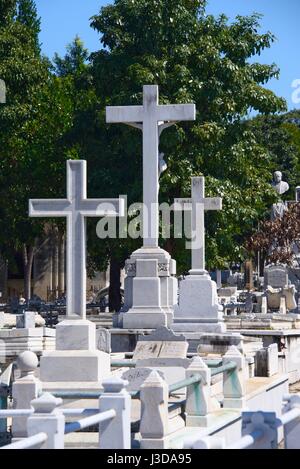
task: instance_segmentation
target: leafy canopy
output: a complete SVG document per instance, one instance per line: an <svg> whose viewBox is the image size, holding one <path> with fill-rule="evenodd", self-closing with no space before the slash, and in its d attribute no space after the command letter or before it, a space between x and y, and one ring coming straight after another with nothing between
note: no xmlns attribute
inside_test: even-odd
<svg viewBox="0 0 300 469"><path fill-rule="evenodd" d="M263 86L272 78L278 77L279 71L275 65L266 65L250 61L253 56L270 47L274 39L272 33L260 33L259 16L239 17L231 24L224 14L217 18L205 14L205 2L198 1L150 0L116 0L113 4L102 8L99 14L92 18L92 27L100 33L103 48L91 56L95 87L98 98L102 105L119 105L140 104L142 100L142 85L147 84L159 84L161 103L196 102L198 119L195 123L179 124L164 133L161 139L160 150L164 152L168 167L161 180L160 200L172 203L174 198L190 194L190 179L192 175L206 175L207 195L221 195L224 199L224 209L222 213L207 215L207 256L209 266L220 267L243 256L243 241L276 198L270 183L273 165L272 156L245 123L249 108L265 115L285 110L285 101ZM104 112L100 110L98 114L98 130L94 140L102 143L103 152L96 165L97 176L103 195L128 193L129 201L141 200L142 186L141 136L138 131L129 129L124 126L106 126ZM173 255L181 260L179 270L188 269L189 257L182 249L183 243L172 240L165 242L162 238L161 244L171 250Z"/></svg>

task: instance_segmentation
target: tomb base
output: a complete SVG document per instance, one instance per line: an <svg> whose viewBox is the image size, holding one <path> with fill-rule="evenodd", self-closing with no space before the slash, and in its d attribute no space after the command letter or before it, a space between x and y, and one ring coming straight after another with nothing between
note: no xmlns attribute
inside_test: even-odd
<svg viewBox="0 0 300 469"><path fill-rule="evenodd" d="M232 345L236 346L242 353L243 349L243 337L238 333L227 332L223 333L196 332L186 332L182 331L181 334L183 334L188 342L189 346L188 353L197 353L202 356L212 355L216 355L221 356L225 354ZM177 331L175 331L177 335Z"/></svg>
<svg viewBox="0 0 300 469"><path fill-rule="evenodd" d="M110 368L110 356L104 352L96 351L74 351L66 351L46 352L41 358L41 368L40 377L42 381L51 382L91 382L95 381L99 383L104 379L109 376Z"/></svg>
<svg viewBox="0 0 300 469"><path fill-rule="evenodd" d="M199 322L199 320L195 321L194 319L187 319L182 322L180 320L173 323L172 327L172 331L184 334L186 332L210 333L222 334L226 332L226 326L224 322L213 322L208 320Z"/></svg>
<svg viewBox="0 0 300 469"><path fill-rule="evenodd" d="M123 315L122 320L122 324L123 328L128 329L139 329L143 328L148 329L154 329L158 328L162 326L167 326L168 322L168 316L160 310L156 310L148 311L148 307L146 313L141 309L133 309Z"/></svg>
<svg viewBox="0 0 300 469"><path fill-rule="evenodd" d="M179 289L179 305L174 307L174 321L171 329L177 332L192 332L223 333L227 330L223 318L223 309L218 302L216 282L212 281L209 275L203 271L191 270L189 275L181 281Z"/></svg>
<svg viewBox="0 0 300 469"><path fill-rule="evenodd" d="M236 346L242 354L243 350L243 338L241 334L235 333L216 334L212 334L206 333L199 338L199 342L197 350L198 354L205 356L205 355L214 354L223 356L227 353L231 346Z"/></svg>
<svg viewBox="0 0 300 469"><path fill-rule="evenodd" d="M98 384L110 374L110 355L96 349L96 326L88 320L69 318L60 323L56 329L56 352L45 352L41 358L40 367L40 377L42 382L53 383L73 383L77 382L92 383L94 382Z"/></svg>
<svg viewBox="0 0 300 469"><path fill-rule="evenodd" d="M173 320L173 307L177 301L177 279L174 277L176 273L176 264L167 252L158 247L143 247L132 254L129 260L126 261L125 295L124 305L121 315L118 316L117 321L118 327L122 327L128 329L138 329L140 328L153 329L163 326L170 326Z"/></svg>

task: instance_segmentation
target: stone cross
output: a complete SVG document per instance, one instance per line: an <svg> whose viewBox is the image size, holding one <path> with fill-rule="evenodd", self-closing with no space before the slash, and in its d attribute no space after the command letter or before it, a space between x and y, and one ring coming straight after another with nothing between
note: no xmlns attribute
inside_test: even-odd
<svg viewBox="0 0 300 469"><path fill-rule="evenodd" d="M159 207L158 203L159 187L159 138L161 131L179 121L186 121L195 120L196 116L196 109L194 104L172 105L159 105L159 95L158 86L154 85L147 85L143 87L143 106L106 107L106 119L108 123L124 123L143 130L143 202L144 206L143 215L143 237L144 247L158 247L159 227Z"/></svg>
<svg viewBox="0 0 300 469"><path fill-rule="evenodd" d="M32 217L66 217L67 221L67 239L66 243L67 249L67 316L70 318L75 316L86 320L86 217L120 216L124 216L124 204L122 199L87 199L87 184L86 161L67 161L67 162L67 199L29 200L29 215Z"/></svg>
<svg viewBox="0 0 300 469"><path fill-rule="evenodd" d="M6 102L6 86L4 81L0 79L0 104L5 104Z"/></svg>
<svg viewBox="0 0 300 469"><path fill-rule="evenodd" d="M222 199L218 197L216 198L205 198L205 177L192 177L192 198L182 199L175 199L174 210L188 210L192 211L192 234L194 246L192 249L192 268L191 273L200 274L206 273L205 268L205 230L204 215L205 211L218 210L222 210Z"/></svg>

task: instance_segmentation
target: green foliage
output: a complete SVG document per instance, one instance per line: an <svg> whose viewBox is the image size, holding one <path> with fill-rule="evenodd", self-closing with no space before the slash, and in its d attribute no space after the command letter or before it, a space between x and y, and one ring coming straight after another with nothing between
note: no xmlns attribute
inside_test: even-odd
<svg viewBox="0 0 300 469"><path fill-rule="evenodd" d="M11 21L16 12L16 0L1 0L0 3L0 27L2 27L6 24Z"/></svg>
<svg viewBox="0 0 300 469"><path fill-rule="evenodd" d="M279 116L259 116L249 122L249 128L254 132L257 142L268 151L272 164L272 171L280 170L290 185L290 191L284 196L289 199L294 198L295 188L299 183L300 177L299 167L300 159L300 130L294 123L290 122L289 114L284 114Z"/></svg>
<svg viewBox="0 0 300 469"><path fill-rule="evenodd" d="M37 9L34 0L18 0L17 21L21 23L22 25L26 26L31 35L34 42L37 54L40 53L39 35L40 31L41 21L37 14Z"/></svg>
<svg viewBox="0 0 300 469"><path fill-rule="evenodd" d="M50 62L41 56L37 47L37 37L39 25L34 2L20 1L11 6L13 12L4 25L0 22L0 75L5 81L7 88L7 103L0 108L0 196L2 201L0 209L0 243L2 252L8 257L24 245L33 246L37 237L43 233L46 220L33 220L28 217L28 198L44 198L65 195L64 171L68 148L64 141L65 134L72 124L73 110L72 83L62 80L50 74Z"/></svg>
<svg viewBox="0 0 300 469"><path fill-rule="evenodd" d="M67 52L64 58L61 58L56 52L54 59L54 63L56 67L56 72L59 76L63 77L69 75L78 75L86 71L86 63L89 57L89 53L87 49L85 49L83 43L80 38L76 36L73 42L67 46Z"/></svg>
<svg viewBox="0 0 300 469"><path fill-rule="evenodd" d="M221 267L230 261L237 260L243 256L241 242L256 224L276 197L269 183L273 166L271 153L258 142L253 131L244 122L250 108L263 114L274 113L285 109L285 102L263 86L272 78L277 77L279 72L277 66L252 63L248 59L271 46L274 38L271 33L260 34L259 15L238 18L231 24L223 14L218 19L204 14L205 2L195 1L151 0L116 0L114 4L102 8L99 15L92 18L92 27L101 34L104 49L92 54L92 63L97 96L102 105L133 105L142 103L142 85L147 84L159 84L161 103L195 102L197 107L197 120L195 124L179 124L163 133L160 149L166 154L168 169L161 178L160 200L172 203L174 198L190 195L190 176L203 174L207 177L207 195L222 195L224 199L224 212L207 215L207 254L209 266ZM99 188L104 196L126 192L130 201L141 200L142 186L141 136L138 131L121 126L106 126L104 113L100 111L98 117L95 139L104 149L96 166ZM189 261L189 253L185 252L180 258L179 270L185 270ZM176 252L182 249L183 242L173 242L171 249Z"/></svg>
<svg viewBox="0 0 300 469"><path fill-rule="evenodd" d="M207 196L223 196L224 211L206 215L208 267L222 267L243 257L244 240L266 214L276 195L270 184L272 172L279 165L295 184L293 168L300 165L288 136L295 142L298 129L291 122L261 118L249 124L246 120L250 109L266 115L285 110L285 102L264 86L279 73L277 66L254 63L249 60L270 46L274 39L272 33L260 33L259 16L239 17L231 24L223 14L217 18L205 15L205 0L117 0L92 18L92 25L101 35L104 48L89 56L78 36L68 47L64 57L54 56L54 65L41 56L38 39L40 24L33 0L0 0L0 76L7 84L7 104L0 107L0 194L2 202L0 209L0 241L2 249L15 248L25 243L31 245L44 229L45 220L29 220L27 208L28 198L65 197L65 160L81 158L88 160L88 185L90 197L113 197L127 193L129 204L142 200L142 139L139 131L122 125L107 125L105 121L105 105L141 104L143 84L159 84L161 103L196 102L197 118L195 123L178 124L162 134L160 150L164 152L169 167L160 180L160 200L172 204L175 197L190 196L191 176L203 174L206 178ZM109 258L116 257L122 261L141 244L141 240L114 240L100 241L95 235L95 221L88 221L90 271L106 268ZM161 245L170 251L179 262L179 273L190 267L190 253L184 249L184 240L164 240L161 236ZM259 126L265 126L270 135L264 135Z"/></svg>

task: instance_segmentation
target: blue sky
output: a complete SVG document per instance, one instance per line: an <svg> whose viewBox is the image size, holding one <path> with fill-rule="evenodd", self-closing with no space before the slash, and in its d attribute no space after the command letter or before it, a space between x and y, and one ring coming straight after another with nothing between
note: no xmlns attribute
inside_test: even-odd
<svg viewBox="0 0 300 469"><path fill-rule="evenodd" d="M224 13L232 20L237 14L246 15L255 12L261 12L264 16L261 22L264 31L270 30L274 33L277 39L270 50L264 52L258 59L264 63L276 63L281 69L280 79L269 82L268 87L287 100L290 109L300 106L292 103L292 82L300 77L299 45L300 41L299 19L300 15L300 0L209 0L207 12L216 15ZM100 37L89 25L89 18L100 11L101 6L111 3L113 1L95 0L36 0L38 11L42 19L42 25L41 40L44 53L51 57L57 52L63 56L66 45L78 34L83 40L86 46L90 51L97 50L100 44Z"/></svg>

